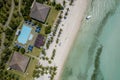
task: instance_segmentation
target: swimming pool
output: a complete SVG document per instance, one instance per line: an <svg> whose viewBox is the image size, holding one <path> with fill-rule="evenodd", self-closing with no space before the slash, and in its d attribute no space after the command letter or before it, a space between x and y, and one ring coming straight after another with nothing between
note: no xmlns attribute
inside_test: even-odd
<svg viewBox="0 0 120 80"><path fill-rule="evenodd" d="M19 43L26 44L27 41L31 32L32 28L28 27L30 26L24 25L23 25L20 35L19 35L17 40L18 40Z"/></svg>

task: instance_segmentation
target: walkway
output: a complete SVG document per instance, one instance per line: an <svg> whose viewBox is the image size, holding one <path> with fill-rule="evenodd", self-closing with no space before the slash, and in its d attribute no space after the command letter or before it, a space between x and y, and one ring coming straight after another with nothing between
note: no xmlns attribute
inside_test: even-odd
<svg viewBox="0 0 120 80"><path fill-rule="evenodd" d="M21 6L22 0L19 0L19 13L21 17L22 15L21 10Z"/></svg>
<svg viewBox="0 0 120 80"><path fill-rule="evenodd" d="M39 62L40 58L35 56L34 56L30 54L26 54L32 58L37 59Z"/></svg>
<svg viewBox="0 0 120 80"><path fill-rule="evenodd" d="M12 0L11 5L11 9L7 22L6 20L6 25L5 23L4 27L8 26L11 20L13 13L15 7L14 0Z"/></svg>
<svg viewBox="0 0 120 80"><path fill-rule="evenodd" d="M0 55L1 53L5 47L4 46L5 34L3 31L2 36L2 42L1 44Z"/></svg>

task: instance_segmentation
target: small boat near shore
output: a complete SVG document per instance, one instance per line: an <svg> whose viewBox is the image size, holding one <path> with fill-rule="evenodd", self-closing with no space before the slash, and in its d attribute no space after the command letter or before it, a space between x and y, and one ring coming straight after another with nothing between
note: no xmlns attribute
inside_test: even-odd
<svg viewBox="0 0 120 80"><path fill-rule="evenodd" d="M86 17L86 20L88 20L93 16L90 15Z"/></svg>

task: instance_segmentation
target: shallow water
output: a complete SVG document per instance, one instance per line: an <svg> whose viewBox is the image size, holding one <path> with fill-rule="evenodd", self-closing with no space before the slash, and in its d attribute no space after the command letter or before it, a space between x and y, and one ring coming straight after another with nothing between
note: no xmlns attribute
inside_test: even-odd
<svg viewBox="0 0 120 80"><path fill-rule="evenodd" d="M87 15L92 15L92 16L91 20L86 21L86 20L83 21L83 25L81 26L79 34L71 51L65 64L63 73L61 77L61 80L120 80L120 75L119 77L120 72L120 68L119 70L120 65L119 60L120 62L120 48L119 50L120 44L120 39L119 35L120 29L120 7L120 0L92 0L92 2L88 12ZM103 47L102 51L100 56L97 55L97 52L98 48L101 44ZM96 65L96 56L101 58L98 59L97 68Z"/></svg>

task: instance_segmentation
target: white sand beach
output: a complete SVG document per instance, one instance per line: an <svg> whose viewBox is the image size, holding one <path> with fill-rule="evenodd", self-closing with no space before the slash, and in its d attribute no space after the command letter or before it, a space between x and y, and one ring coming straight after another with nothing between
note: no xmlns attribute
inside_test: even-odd
<svg viewBox="0 0 120 80"><path fill-rule="evenodd" d="M58 3L61 3L62 5L63 1L64 0L55 0L57 4ZM49 0L52 1L54 0Z"/></svg>
<svg viewBox="0 0 120 80"><path fill-rule="evenodd" d="M64 15L67 10L68 7L70 11L69 11L67 16L65 20L63 16L62 22L61 22L57 31L57 33L55 37L54 36L54 40L53 42L50 46L48 50L46 50L47 55L49 58L52 54L53 49L56 49L56 54L54 59L51 64L49 64L45 61L44 60L40 60L40 64L45 65L43 66L53 65L51 66L55 66L59 67L57 69L57 73L54 80L60 80L60 78L64 65L64 64L66 60L70 50L73 44L75 39L76 39L77 34L80 29L81 22L84 17L86 9L87 9L87 4L88 4L87 0L75 0L72 6L69 5L69 1L67 0L66 0L67 4L66 2L66 7L63 11L63 13ZM41 76L37 79L35 80L50 80L48 76L50 75L45 75L43 76L41 78ZM56 40L58 35L58 33L61 28L63 30L59 38L59 42L60 43L56 44Z"/></svg>

